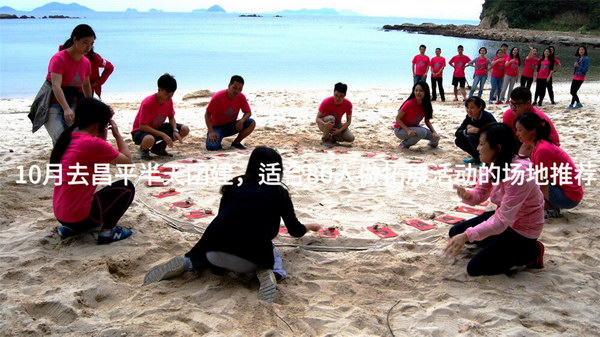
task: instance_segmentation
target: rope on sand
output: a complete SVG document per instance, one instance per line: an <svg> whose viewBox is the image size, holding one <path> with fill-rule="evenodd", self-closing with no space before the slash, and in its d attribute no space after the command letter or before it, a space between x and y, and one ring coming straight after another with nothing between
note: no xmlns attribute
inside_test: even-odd
<svg viewBox="0 0 600 337"><path fill-rule="evenodd" d="M395 335L392 329L390 322L390 315L392 311L397 305L403 301L403 299L399 300L389 309L387 313L386 320L387 326L392 336L395 337Z"/></svg>

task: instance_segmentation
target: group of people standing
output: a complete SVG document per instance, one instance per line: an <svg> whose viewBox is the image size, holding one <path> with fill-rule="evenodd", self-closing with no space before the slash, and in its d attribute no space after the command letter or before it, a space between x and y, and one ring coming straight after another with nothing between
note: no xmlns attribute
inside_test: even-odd
<svg viewBox="0 0 600 337"><path fill-rule="evenodd" d="M508 104L509 100L505 101L506 93L510 93L517 82L521 65L523 65L520 80L520 84L530 89L535 78L536 88L533 104L541 106L547 90L551 104L555 104L553 85L553 76L561 67L561 62L555 55L555 48L551 46L545 49L541 57L537 57L538 50L530 45L528 54L522 61L517 47L513 47L508 52L508 45L504 43L491 60L487 55L487 48L483 47L479 48L479 55L473 59L464 54L464 47L460 44L457 49L458 54L451 58L448 64L454 68L452 84L454 88L454 101L458 101L458 90L462 93L464 102L467 98L465 88L466 79L465 68L471 66L475 67L472 86L468 96L473 97L478 89L477 96L481 98L483 93L483 88L489 75L491 79L491 89L488 101L489 104ZM435 57L429 58L426 54L426 45L420 45L418 54L412 59L412 69L414 84L422 80L426 80L428 72L431 71L432 101L437 100L436 88L439 88L441 100L445 101L443 85L443 71L446 66L446 59L442 57L440 48L435 49ZM579 46L576 51L570 93L572 97L571 104L567 107L569 110L583 107L577 94L588 72L590 63L586 46Z"/></svg>
<svg viewBox="0 0 600 337"><path fill-rule="evenodd" d="M51 59L46 80L31 109L30 117L35 129L45 124L54 144L50 162L61 165L61 184L55 185L53 199L54 214L59 222L58 233L64 239L99 227L98 244L107 244L130 237L134 232L116 225L133 201L135 190L132 181L120 180L97 191L92 181L97 164L131 164L132 156L114 120L112 108L93 97L93 92L100 95L100 87L114 68L96 54L91 61L86 58L92 50L96 35L88 25L79 25L74 29L70 38ZM245 174L236 177L221 188L222 196L218 213L198 243L185 255L175 257L150 269L143 281L147 284L174 277L184 272L207 268L217 273L227 270L256 273L260 283L258 294L260 299L273 302L276 297L276 283L287 276L272 242L277 235L282 217L290 235L298 237L321 228L318 224L301 224L296 217L289 193L283 184L269 185L260 183L260 168L273 164L283 173L282 157L273 149L260 146L252 151ZM473 258L467 269L471 275L503 273L513 266L527 265L536 268L543 267L543 246L538 240L544 221L544 211L557 217L559 208L574 208L584 195L580 185L550 184L540 189L533 178L520 185L506 184L505 173L492 174L487 184L480 183L471 191L456 187L459 196L467 203L475 205L489 197L499 208L452 228L446 251L455 255L467 241L486 247ZM512 163L521 164L515 169L531 175L525 166L531 162L547 165L567 163L575 169L572 160L559 146L558 135L550 119L533 105L529 89L525 87L512 88L516 80L516 72L509 73L510 107L499 124L485 108L485 102L477 96L466 98L464 68L470 64L482 69L498 64L518 70L518 51L512 50L513 58L505 59L501 52L494 61L469 60L459 45L459 54L449 61L455 69L453 85L462 89L467 116L456 132L456 145L472 155L468 162L501 168ZM172 98L178 84L173 76L164 74L157 81L157 92L143 99L130 132L143 160L151 159L151 155L172 156L166 149L190 134L190 127L176 122ZM421 46L421 53L414 64L415 83L409 97L398 110L393 128L396 136L402 140L399 148L406 149L427 138L429 147L436 148L440 139L431 122L433 115L432 101L437 98L434 88L433 98L425 78L429 66L438 85L441 99L445 100L441 78L445 63L438 48L430 66L425 59L425 46ZM207 128L206 150L221 150L223 137L236 136L230 147L245 149L242 141L252 133L256 125L246 98L243 94L244 78L234 75L227 88L212 95L204 116ZM335 83L332 97L325 98L319 106L316 121L323 145L331 146L338 142L353 142L355 138L349 129L352 119L352 103L346 98L347 84ZM74 174L75 165L83 182L79 184L66 184ZM92 64L104 66L106 70L102 76L92 70ZM496 80L494 89L501 98L504 84ZM109 131L116 140L116 149L106 141ZM583 52L580 56L582 67L590 64Z"/></svg>

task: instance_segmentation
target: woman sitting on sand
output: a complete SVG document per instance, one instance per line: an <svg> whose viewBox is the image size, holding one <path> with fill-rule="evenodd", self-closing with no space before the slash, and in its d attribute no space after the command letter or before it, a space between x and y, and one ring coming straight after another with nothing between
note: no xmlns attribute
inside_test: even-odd
<svg viewBox="0 0 600 337"><path fill-rule="evenodd" d="M256 273L260 284L258 295L259 299L270 302L276 299L276 281L285 278L286 274L282 267L282 259L274 249L272 241L278 234L281 219L282 217L290 235L301 238L308 230L319 231L320 225L314 224L302 225L296 217L291 199L288 191L281 183L283 168L281 156L273 149L266 147L257 147L251 154L245 174L232 179L231 184L220 187L222 195L218 215L209 225L197 244L184 256L178 256L151 268L145 276L144 285L180 275L185 271L191 271L207 267L218 274L226 270L241 273ZM265 168L273 168L277 173L269 180L265 180Z"/></svg>
<svg viewBox="0 0 600 337"><path fill-rule="evenodd" d="M411 94L399 109L394 126L394 132L397 137L402 140L399 146L400 149L406 149L415 144L421 139L425 139L429 140L428 145L433 148L437 148L440 138L434 129L431 123L433 109L432 108L429 85L423 81L419 81L413 87ZM424 118L427 128L421 126L420 123Z"/></svg>
<svg viewBox="0 0 600 337"><path fill-rule="evenodd" d="M116 224L129 207L134 198L135 190L132 182L120 180L96 192L96 177L101 176L103 172L97 172L96 164L132 164L131 154L118 129L116 124L111 118L113 113L107 105L95 98L85 98L80 101L75 109L74 123L61 134L51 154L50 163L60 165L60 180L55 184L53 196L53 207L56 218L62 225L57 230L62 239L99 227L98 244L107 244L132 236L132 231L124 229ZM117 144L118 150L113 147L106 141L109 125Z"/></svg>
<svg viewBox="0 0 600 337"><path fill-rule="evenodd" d="M529 168L531 163L527 160L517 156L517 142L511 127L502 123L493 123L482 128L478 150L482 161L488 165L487 176L482 178L474 189L467 191L463 187L455 186L457 193L465 204L478 205L491 196L491 201L498 206L495 212L489 212L455 225L449 231L450 238L445 249L446 254L456 257L467 241L484 247L468 262L467 271L470 276L491 275L504 273L513 267L526 265L532 268L543 268L544 245L536 239L541 235L544 223L543 207L544 203L543 196ZM504 168L509 167L508 173Z"/></svg>
<svg viewBox="0 0 600 337"><path fill-rule="evenodd" d="M537 176L544 179L538 182L545 199L545 218L555 218L560 216L560 209L568 209L573 208L579 204L583 197L583 189L581 183L577 178L578 172L572 160L564 150L557 146L549 139L550 127L548 123L536 114L532 113L525 113L518 118L515 122L518 138L523 143L531 143L533 147L530 158L533 164L540 170L547 170L547 174L541 174ZM564 169L561 171L565 173L565 177L559 177L559 167Z"/></svg>
<svg viewBox="0 0 600 337"><path fill-rule="evenodd" d="M497 122L494 116L489 112L485 111L486 104L484 100L476 96L468 98L465 104L467 115L464 120L455 133L455 144L461 149L471 155L471 158L462 160L466 163L480 164L479 153L477 150L479 143L479 135L482 128L488 124Z"/></svg>

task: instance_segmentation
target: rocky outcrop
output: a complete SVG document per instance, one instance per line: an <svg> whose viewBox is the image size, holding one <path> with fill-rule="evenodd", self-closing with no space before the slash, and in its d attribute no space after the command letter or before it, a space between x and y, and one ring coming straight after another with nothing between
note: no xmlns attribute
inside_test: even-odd
<svg viewBox="0 0 600 337"><path fill-rule="evenodd" d="M467 38L509 42L530 43L535 44L572 46L585 45L589 48L600 48L600 37L570 32L544 31L520 29L512 29L484 28L480 26L468 25L438 25L430 23L425 23L418 25L412 24L390 25L385 25L382 29L386 31L397 30L414 33L449 36Z"/></svg>

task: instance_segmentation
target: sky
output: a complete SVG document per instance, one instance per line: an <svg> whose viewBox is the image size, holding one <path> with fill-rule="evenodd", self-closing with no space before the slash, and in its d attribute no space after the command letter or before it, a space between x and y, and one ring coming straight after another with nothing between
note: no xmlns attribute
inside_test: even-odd
<svg viewBox="0 0 600 337"><path fill-rule="evenodd" d="M326 1L320 0L297 0L293 1L285 0L254 0L250 1L230 0L197 0L193 1L187 0L147 0L143 1L125 0L67 0L57 2L68 3L74 2L97 11L123 11L129 8L135 8L141 11L146 11L152 8L172 12L188 12L194 9L204 9L216 4L221 6L228 12L256 13L277 11L288 9L296 10L305 8L309 9L332 8L339 10L350 10L364 15L445 19L478 20L484 0L463 0L459 1L439 0L428 0L423 2L424 6L418 1L406 0L402 1L394 0L330 0ZM21 11L30 11L54 0L0 0L0 7L8 6Z"/></svg>

